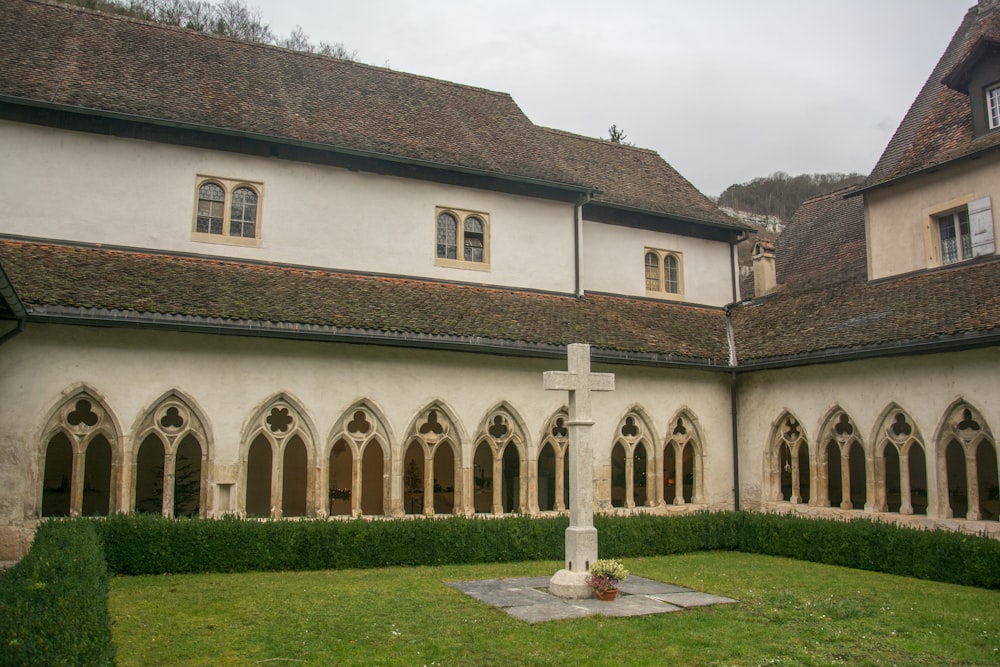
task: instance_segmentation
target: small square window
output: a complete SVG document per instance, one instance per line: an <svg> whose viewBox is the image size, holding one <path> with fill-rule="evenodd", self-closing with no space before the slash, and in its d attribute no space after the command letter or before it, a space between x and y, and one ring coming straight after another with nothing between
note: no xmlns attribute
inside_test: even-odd
<svg viewBox="0 0 1000 667"><path fill-rule="evenodd" d="M263 184L204 176L197 176L197 194L195 216L192 237L194 241L256 246L260 245L260 207L263 190Z"/></svg>
<svg viewBox="0 0 1000 667"><path fill-rule="evenodd" d="M435 237L436 241L435 265L480 270L489 270L489 217L487 213L466 211L448 208L437 208Z"/></svg>

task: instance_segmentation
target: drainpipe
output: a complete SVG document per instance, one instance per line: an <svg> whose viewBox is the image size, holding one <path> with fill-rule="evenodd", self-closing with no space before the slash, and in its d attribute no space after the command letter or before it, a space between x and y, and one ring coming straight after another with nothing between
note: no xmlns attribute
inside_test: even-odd
<svg viewBox="0 0 1000 667"><path fill-rule="evenodd" d="M574 293L577 298L582 298L584 294L582 270L583 220L583 206L593 198L593 193L589 192L578 199L574 210L574 264L575 282Z"/></svg>
<svg viewBox="0 0 1000 667"><path fill-rule="evenodd" d="M738 365L734 332L732 324L731 310L740 300L737 244L747 237L747 232L741 232L739 236L731 241L731 258L732 302L725 307L727 338L729 349L730 381L730 400L734 495L734 511L741 511L739 456L738 397L738 385L736 369Z"/></svg>

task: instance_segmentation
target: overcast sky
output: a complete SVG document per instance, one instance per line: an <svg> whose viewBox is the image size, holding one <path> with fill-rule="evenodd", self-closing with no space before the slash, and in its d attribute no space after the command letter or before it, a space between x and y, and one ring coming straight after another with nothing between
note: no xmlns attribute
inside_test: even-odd
<svg viewBox="0 0 1000 667"><path fill-rule="evenodd" d="M627 142L655 150L707 195L717 195L729 185L772 173L869 172L973 0L583 0L248 0L276 35L285 36L300 24L313 42L343 42L364 63L509 93L535 124L605 138L612 122L627 133Z"/></svg>

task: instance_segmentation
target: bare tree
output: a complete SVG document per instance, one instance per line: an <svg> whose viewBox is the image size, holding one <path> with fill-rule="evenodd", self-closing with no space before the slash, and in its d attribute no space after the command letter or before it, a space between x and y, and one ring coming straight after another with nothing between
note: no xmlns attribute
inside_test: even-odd
<svg viewBox="0 0 1000 667"><path fill-rule="evenodd" d="M251 9L239 0L222 0L215 8L214 24L212 27L211 32L253 42L264 43L273 43L273 37L268 24L262 22L260 10L256 8Z"/></svg>

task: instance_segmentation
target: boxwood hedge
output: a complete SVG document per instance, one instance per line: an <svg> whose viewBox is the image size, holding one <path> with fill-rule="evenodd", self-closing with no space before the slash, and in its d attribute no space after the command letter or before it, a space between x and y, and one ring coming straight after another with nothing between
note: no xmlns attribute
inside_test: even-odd
<svg viewBox="0 0 1000 667"><path fill-rule="evenodd" d="M144 574L334 569L562 559L567 518L510 517L494 519L452 517L429 520L263 521L228 518L218 520L170 519L149 515L116 515L108 518L49 521L40 526L30 553L0 580L0 665L113 664L114 656L107 616L108 572L126 575ZM915 529L865 520L836 521L742 512L703 513L675 516L595 516L601 555L625 558L730 549L1000 590L1000 541L981 536Z"/></svg>
<svg viewBox="0 0 1000 667"><path fill-rule="evenodd" d="M108 572L100 544L92 524L80 521L54 521L45 523L38 529L30 552L0 578L0 664L8 667L48 665L114 665L115 656L108 619Z"/></svg>

